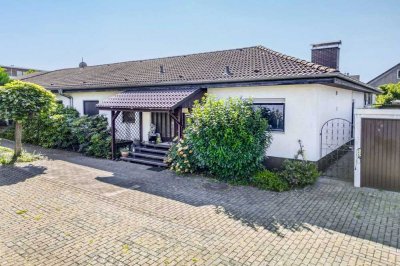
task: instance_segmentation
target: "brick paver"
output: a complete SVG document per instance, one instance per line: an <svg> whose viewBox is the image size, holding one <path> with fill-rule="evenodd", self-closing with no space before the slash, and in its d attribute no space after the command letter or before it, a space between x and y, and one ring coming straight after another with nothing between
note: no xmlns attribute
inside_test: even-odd
<svg viewBox="0 0 400 266"><path fill-rule="evenodd" d="M316 185L305 189L282 193L269 192L247 187L230 187L219 189L210 186L214 181L206 178L177 176L167 170L159 172L150 170L147 166L89 158L70 152L38 149L48 155L48 160L37 161L31 164L20 164L14 167L0 167L0 265L176 265L394 265L400 263L400 193L363 188L357 189L345 182L325 178L321 178Z"/></svg>

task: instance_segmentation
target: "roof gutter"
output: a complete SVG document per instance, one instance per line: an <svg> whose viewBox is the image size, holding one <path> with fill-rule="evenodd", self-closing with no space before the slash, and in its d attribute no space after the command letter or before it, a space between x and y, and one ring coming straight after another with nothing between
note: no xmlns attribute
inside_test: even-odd
<svg viewBox="0 0 400 266"><path fill-rule="evenodd" d="M307 80L322 79L327 78L332 79L331 83L335 83L335 79L340 79L352 84L354 84L354 89L358 86L357 90L365 92L382 93L382 91L377 88L371 86L362 82L351 78L345 75L338 72L333 72L331 73L318 74L307 76L292 76L264 78L240 79L221 80L209 81L189 81L171 82L159 84L138 85L136 84L124 84L118 85L106 84L101 86L85 87L87 88L77 87L67 87L61 88L65 91L84 91L93 90L116 89L143 88L155 87L176 86L182 86L195 85L200 86L205 84L211 86L215 84L249 83L283 81L288 81L288 84L296 84L295 80ZM60 88L46 88L52 91L56 91ZM341 83L337 83L338 87L339 86L347 87ZM324 84L329 84L329 82L325 80ZM274 85L283 85L278 83ZM319 82L314 82L317 84Z"/></svg>
<svg viewBox="0 0 400 266"><path fill-rule="evenodd" d="M62 89L58 89L58 94L69 99L70 101L70 107L73 107L73 97L70 95L64 94Z"/></svg>

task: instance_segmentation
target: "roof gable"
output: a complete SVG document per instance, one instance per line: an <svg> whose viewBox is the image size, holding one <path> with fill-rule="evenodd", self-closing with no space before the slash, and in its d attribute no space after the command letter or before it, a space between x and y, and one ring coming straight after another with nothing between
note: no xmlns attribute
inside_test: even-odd
<svg viewBox="0 0 400 266"><path fill-rule="evenodd" d="M368 84L372 83L377 80L379 79L388 73L400 67L400 63L399 63L395 65L389 69L385 71L379 75L368 82Z"/></svg>

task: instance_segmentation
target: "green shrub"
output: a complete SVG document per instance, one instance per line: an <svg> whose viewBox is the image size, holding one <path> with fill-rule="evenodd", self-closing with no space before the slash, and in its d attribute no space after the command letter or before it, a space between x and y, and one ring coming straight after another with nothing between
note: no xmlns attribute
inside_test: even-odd
<svg viewBox="0 0 400 266"><path fill-rule="evenodd" d="M291 186L296 187L302 187L313 184L315 183L320 174L315 163L307 161L305 157L305 152L301 140L299 140L300 149L296 155L294 160L285 160L283 165L283 169L281 173L282 178L286 180Z"/></svg>
<svg viewBox="0 0 400 266"><path fill-rule="evenodd" d="M95 116L82 116L74 120L72 124L72 134L76 137L79 144L78 152L80 152L86 155L105 158L110 158L111 154L111 138L110 131L108 125L107 118L101 115Z"/></svg>
<svg viewBox="0 0 400 266"><path fill-rule="evenodd" d="M284 168L281 174L284 179L291 185L295 187L302 187L313 184L315 183L319 175L316 165L314 163L302 160L286 160L284 163Z"/></svg>
<svg viewBox="0 0 400 266"><path fill-rule="evenodd" d="M279 192L286 191L290 189L289 183L278 173L267 170L263 170L255 175L252 179L251 181L253 185L261 189L277 191Z"/></svg>
<svg viewBox="0 0 400 266"><path fill-rule="evenodd" d="M196 164L192 146L187 139L182 139L178 142L173 144L169 151L168 155L166 159L166 163L169 164L170 169L178 173L191 173L195 172L196 168Z"/></svg>
<svg viewBox="0 0 400 266"><path fill-rule="evenodd" d="M15 127L12 125L8 126L5 127L1 128L0 129L0 138L8 139L9 140L14 140L15 138L15 134L14 136L15 131Z"/></svg>
<svg viewBox="0 0 400 266"><path fill-rule="evenodd" d="M271 140L271 135L268 130L267 121L262 117L260 112L253 109L251 101L236 98L220 99L210 96L205 96L201 102L196 101L191 114L189 115L188 124L185 130L185 136L192 145L197 169L201 169L218 178L228 180L237 179L235 178L249 180L252 175L262 168L262 163L264 159L266 150L270 144Z"/></svg>
<svg viewBox="0 0 400 266"><path fill-rule="evenodd" d="M23 142L38 145L47 148L54 148L72 150L80 152L86 155L105 158L110 158L111 154L111 137L108 125L107 118L103 116L95 116L89 117L85 116L79 117L79 113L74 108L66 107L60 104L48 115L42 115L34 117L29 121L24 121L23 134ZM9 127L0 133L0 137L13 140L14 138L14 127Z"/></svg>
<svg viewBox="0 0 400 266"><path fill-rule="evenodd" d="M38 145L48 148L59 148L63 149L76 150L78 143L76 136L72 132L73 122L79 117L79 113L74 108L66 107L60 104L59 104L55 110L49 115L43 115L35 119L30 123L26 123L23 136L24 143L25 142Z"/></svg>

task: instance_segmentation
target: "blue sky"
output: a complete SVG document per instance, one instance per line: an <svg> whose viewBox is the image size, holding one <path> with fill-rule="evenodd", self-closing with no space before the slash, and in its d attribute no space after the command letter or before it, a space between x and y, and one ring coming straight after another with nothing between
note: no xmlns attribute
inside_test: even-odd
<svg viewBox="0 0 400 266"><path fill-rule="evenodd" d="M18 1L0 0L1 13L0 36L0 64L23 66L48 70L77 66L82 56L89 65L176 55L251 46L262 45L286 54L308 60L310 59L310 44L323 41L342 40L340 70L352 74L361 74L362 81L367 81L396 64L400 62L400 0L374 1L363 0L307 1L247 1L221 0L177 1L79 0L58 1L50 0L22 0Z"/></svg>

